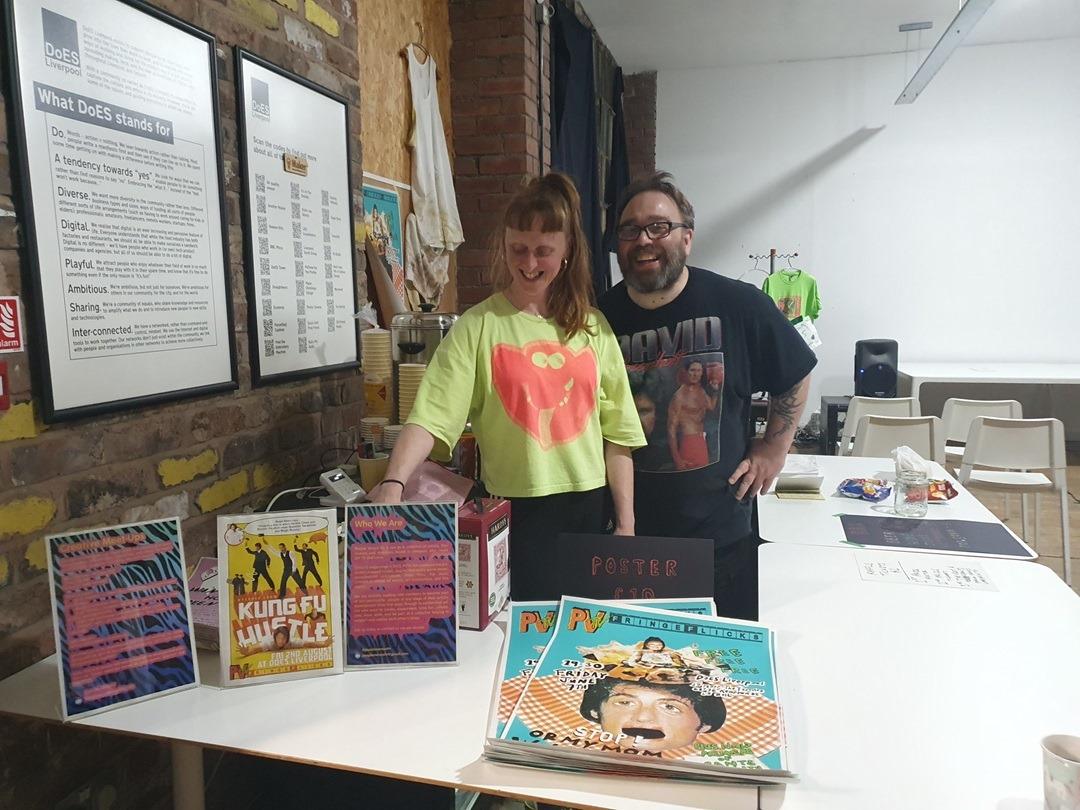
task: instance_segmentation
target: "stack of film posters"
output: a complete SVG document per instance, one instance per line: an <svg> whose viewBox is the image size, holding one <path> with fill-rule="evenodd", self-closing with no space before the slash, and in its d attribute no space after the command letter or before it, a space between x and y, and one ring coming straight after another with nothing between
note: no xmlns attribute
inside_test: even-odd
<svg viewBox="0 0 1080 810"><path fill-rule="evenodd" d="M743 784L772 784L796 781L789 767L774 657L774 635L768 627L757 623L715 617L709 600L650 600L633 603L565 597L558 603L512 603L488 728L485 757L498 762L567 771L581 771Z"/></svg>

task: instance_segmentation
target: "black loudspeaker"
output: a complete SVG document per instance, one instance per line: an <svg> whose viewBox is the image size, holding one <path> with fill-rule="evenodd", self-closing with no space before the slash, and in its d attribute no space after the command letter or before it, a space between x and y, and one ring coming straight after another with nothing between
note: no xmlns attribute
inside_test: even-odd
<svg viewBox="0 0 1080 810"><path fill-rule="evenodd" d="M856 396L887 398L895 397L897 393L897 382L898 346L897 341L889 339L871 339L857 341L855 345L854 368L854 392Z"/></svg>

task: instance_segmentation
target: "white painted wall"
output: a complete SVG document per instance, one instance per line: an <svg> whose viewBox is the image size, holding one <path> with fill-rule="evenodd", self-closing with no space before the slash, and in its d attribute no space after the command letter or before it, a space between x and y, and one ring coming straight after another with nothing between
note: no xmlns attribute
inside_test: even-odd
<svg viewBox="0 0 1080 810"><path fill-rule="evenodd" d="M824 310L817 324L823 341L808 411L816 410L819 395L852 393L853 346L859 338L892 337L899 341L902 360L1078 361L1080 350L1080 38L959 48L913 106L892 105L924 54L900 54L714 69L659 71L656 167L672 171L695 207L698 219L691 262L737 278L752 266L748 253L799 251L798 264L818 278ZM763 274L744 277L760 286Z"/></svg>

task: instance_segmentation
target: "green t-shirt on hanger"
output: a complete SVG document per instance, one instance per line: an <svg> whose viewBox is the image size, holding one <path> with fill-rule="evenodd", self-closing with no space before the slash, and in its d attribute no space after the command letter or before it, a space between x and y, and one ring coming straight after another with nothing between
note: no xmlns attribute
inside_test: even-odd
<svg viewBox="0 0 1080 810"><path fill-rule="evenodd" d="M817 281L811 274L799 269L778 271L765 279L762 290L775 301L778 307L788 320L793 322L805 317L815 321L821 310Z"/></svg>

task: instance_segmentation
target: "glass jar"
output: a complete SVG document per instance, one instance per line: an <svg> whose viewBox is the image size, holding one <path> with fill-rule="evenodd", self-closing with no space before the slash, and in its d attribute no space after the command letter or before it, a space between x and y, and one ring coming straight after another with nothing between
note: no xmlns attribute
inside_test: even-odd
<svg viewBox="0 0 1080 810"><path fill-rule="evenodd" d="M896 515L904 517L924 517L927 512L929 479L926 474L914 471L902 471L897 477L895 489L895 497L894 510Z"/></svg>

